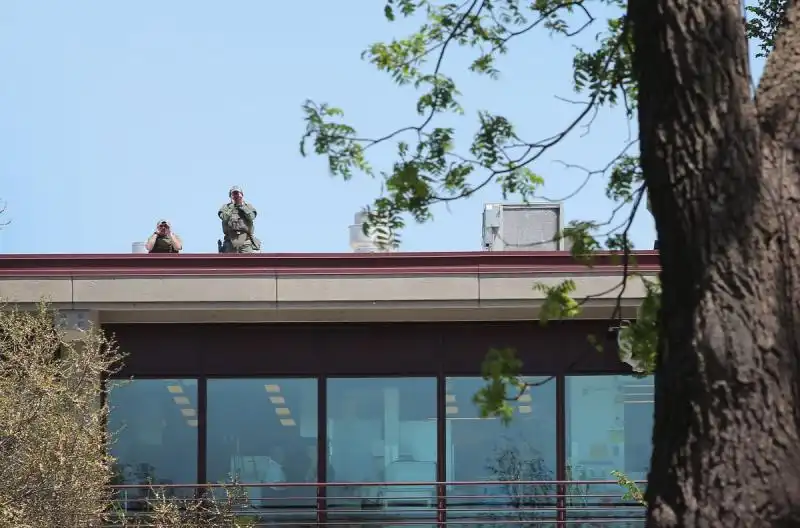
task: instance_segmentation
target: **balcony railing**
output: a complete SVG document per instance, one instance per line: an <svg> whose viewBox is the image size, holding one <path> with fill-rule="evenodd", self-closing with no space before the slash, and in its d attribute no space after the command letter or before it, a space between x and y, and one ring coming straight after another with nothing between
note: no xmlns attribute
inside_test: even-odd
<svg viewBox="0 0 800 528"><path fill-rule="evenodd" d="M622 498L625 492L616 481L488 481L439 483L429 482L296 483L202 485L128 485L114 486L115 513L109 522L114 525L114 518L122 515L139 520L137 526L148 526L147 519L166 509L188 515L200 515L200 511L220 516L221 512L248 521L250 527L283 526L340 526L345 527L420 526L483 527L512 526L629 528L644 526L644 509L640 504Z"/></svg>

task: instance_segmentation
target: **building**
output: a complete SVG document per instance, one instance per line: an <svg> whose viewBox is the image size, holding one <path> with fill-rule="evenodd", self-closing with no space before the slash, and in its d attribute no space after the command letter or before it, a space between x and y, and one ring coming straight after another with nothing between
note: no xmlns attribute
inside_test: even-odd
<svg viewBox="0 0 800 528"><path fill-rule="evenodd" d="M380 514L382 518L434 523L483 522L495 515L558 521L604 517L604 526L635 526L634 520L609 524L609 516L641 516L639 509L622 506L620 488L607 482L613 469L643 480L649 463L652 420L652 379L631 377L629 367L618 360L613 338L599 354L586 337L591 334L606 340L611 314L619 301L624 317L633 317L644 293L642 283L632 278L621 292L619 260L601 254L592 268L576 263L567 252L479 252L471 253L414 253L199 255L6 255L0 257L0 297L27 306L46 298L64 314L65 325L78 329L92 321L113 334L127 359L117 378L108 380L112 408L109 427L118 437L111 449L119 461L122 481L191 485L227 481L233 473L247 486L252 507L271 503L289 518L315 516L317 522ZM483 384L480 367L488 349L515 348L529 382L538 383L514 402L514 419L506 428L498 419L481 419L471 398ZM537 325L543 294L532 287L536 281L554 284L568 276L577 282L579 296L587 299L580 319ZM645 251L635 255L639 273L656 274L658 253Z"/></svg>

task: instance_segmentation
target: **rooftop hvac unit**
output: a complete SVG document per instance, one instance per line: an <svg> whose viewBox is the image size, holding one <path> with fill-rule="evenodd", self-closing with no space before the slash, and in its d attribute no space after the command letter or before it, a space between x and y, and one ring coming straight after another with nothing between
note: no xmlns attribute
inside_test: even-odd
<svg viewBox="0 0 800 528"><path fill-rule="evenodd" d="M512 204L486 204L483 215L483 249L490 251L563 251L569 249L569 244L558 236L563 228L563 203L546 203Z"/></svg>

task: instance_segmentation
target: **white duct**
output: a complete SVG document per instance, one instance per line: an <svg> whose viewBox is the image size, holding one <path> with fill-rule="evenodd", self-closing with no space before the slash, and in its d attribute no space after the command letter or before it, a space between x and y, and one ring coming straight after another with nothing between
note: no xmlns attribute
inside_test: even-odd
<svg viewBox="0 0 800 528"><path fill-rule="evenodd" d="M364 223L367 219L367 213L362 211L358 213L354 216L354 224L349 227L349 244L352 251L358 253L368 253L380 251L377 244L374 239L376 237L364 234Z"/></svg>

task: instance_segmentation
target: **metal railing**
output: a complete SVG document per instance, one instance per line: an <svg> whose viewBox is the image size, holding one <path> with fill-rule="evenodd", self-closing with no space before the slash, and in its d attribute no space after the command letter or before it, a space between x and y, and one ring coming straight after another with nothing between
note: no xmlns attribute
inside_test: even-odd
<svg viewBox="0 0 800 528"><path fill-rule="evenodd" d="M121 485L113 487L115 511L130 518L139 517L140 526L147 526L145 519L164 507L187 512L191 511L220 512L247 519L251 527L272 526L426 526L479 527L512 526L629 528L644 526L644 508L634 501L622 499L625 492L614 480L602 481L523 481L425 482L297 483L245 483L210 485Z"/></svg>

